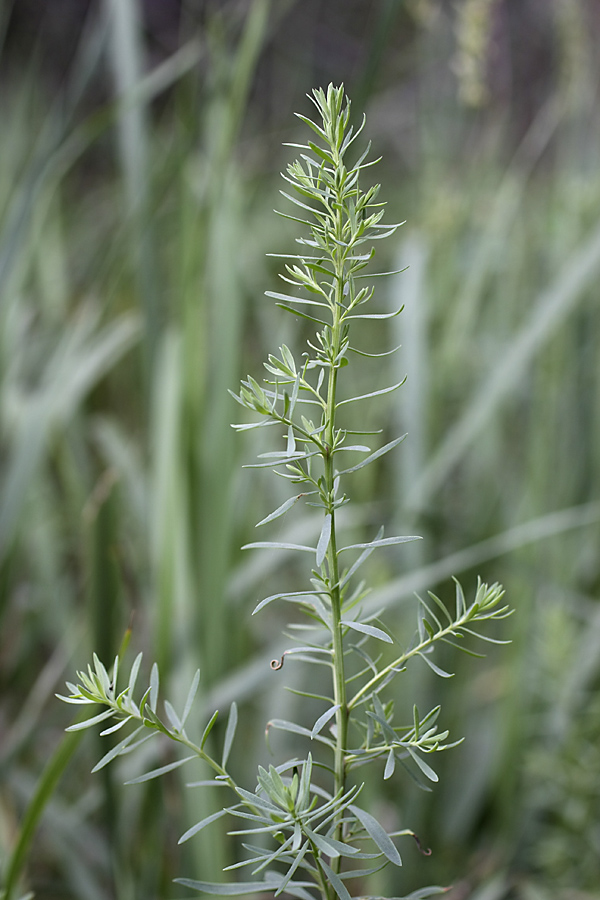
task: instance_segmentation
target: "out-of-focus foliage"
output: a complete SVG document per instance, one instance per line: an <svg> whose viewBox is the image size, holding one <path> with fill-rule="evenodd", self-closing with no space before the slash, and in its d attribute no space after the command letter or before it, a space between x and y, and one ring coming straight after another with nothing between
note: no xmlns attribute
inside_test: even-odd
<svg viewBox="0 0 600 900"><path fill-rule="evenodd" d="M113 658L130 624L135 647L158 661L171 696L201 667L200 701L206 711L243 696L239 727L246 736L249 771L270 761L261 736L246 725L275 716L295 702L267 663L279 654L277 612L251 631L246 611L284 576L294 588L294 563L284 556L247 559L238 552L258 520L286 498L260 476L241 490L228 391L287 335L261 294L278 283L266 251L287 252L292 234L271 216L287 151L274 159L273 146L298 137L287 123L313 86L344 81L357 109L366 108L392 218L409 220L389 254L389 269L411 267L388 286L389 308L406 303L395 334L373 333L373 346L404 344L391 380L409 377L391 415L390 432L409 431L395 466L385 461L356 486L357 501L385 494L383 509L360 503L356 532L381 519L426 539L373 570L372 610L389 603L401 619L412 608L411 595L456 575L468 582L476 568L504 584L517 613L511 622L513 644L475 676L458 661L442 702L445 724L468 740L445 755L440 787L428 802L364 787L390 831L409 822L435 854L404 859L413 883L454 883L453 900L597 897L600 878L598 640L600 438L599 369L600 188L597 45L600 25L594 0L307 2L52 2L18 0L1 6L0 303L0 847L2 874L21 845L22 890L49 900L179 896L170 879L182 871L214 882L231 857L227 840L176 850L178 834L222 805L218 796L198 800L176 782L122 787L128 769L87 777L99 750L83 740L75 756L64 742L65 712L52 698L59 683L94 652ZM315 524L309 517L281 540L310 540ZM425 709L429 693L426 671L417 684ZM19 846L22 822L32 824Z"/></svg>

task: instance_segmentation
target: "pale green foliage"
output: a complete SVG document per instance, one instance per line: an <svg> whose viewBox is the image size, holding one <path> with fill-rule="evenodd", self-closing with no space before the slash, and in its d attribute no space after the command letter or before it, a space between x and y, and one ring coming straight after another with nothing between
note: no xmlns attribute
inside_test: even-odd
<svg viewBox="0 0 600 900"><path fill-rule="evenodd" d="M259 767L257 788L251 792L237 785L226 768L237 725L237 706L231 708L220 762L208 753L206 741L217 717L210 718L198 745L184 731L199 679L195 678L180 717L168 702L163 716L158 713L158 669L153 667L149 686L136 703L133 695L141 658L135 660L125 690L117 689L118 658L110 675L97 657L65 699L74 704L100 704L104 711L71 727L78 730L114 717L118 721L102 733L110 733L129 724L134 729L97 764L97 769L159 733L184 746L191 754L134 779L142 782L199 757L216 773L212 784L227 784L235 796L235 804L200 821L182 836L185 841L225 813L242 822L231 834L243 835L248 856L228 868L250 868L254 881L218 885L187 879L178 882L195 890L226 894L285 891L295 897L350 900L349 885L361 882L361 896L369 897L367 877L387 864L402 865L393 837L413 834L407 828L390 836L376 819L356 803L362 786L351 778L356 768L379 759L383 778L391 778L398 762L424 788L439 778L427 759L454 745L445 729L438 731L439 706L422 715L415 706L410 724L394 724L393 698L383 694L414 657L422 658L438 676L450 676L430 658L437 644L447 643L464 650L464 637L481 637L476 626L508 616L500 586L479 584L473 601L468 604L457 582L455 610L451 614L434 594L420 606L415 637L402 644L387 627L360 607L366 591L356 574L373 552L418 539L414 536L384 536L383 528L369 541L339 545L336 512L350 501L345 489L347 478L397 447L404 437L396 437L376 449L347 440L358 432L345 429L339 419L344 406L398 390L400 383L341 399L338 380L353 351L363 353L351 343L361 320L392 318L399 313L364 312L375 291L364 272L375 254L371 242L395 233L397 225L383 225L378 185L362 190L358 179L367 166L368 147L352 165L346 160L365 123L355 132L350 124L350 105L341 87L314 91L318 122L299 116L317 137L298 147L301 156L283 175L295 193L281 193L298 208L299 215L284 214L309 230L296 240L303 252L288 258L282 277L295 293L268 292L281 308L318 326L315 337L299 360L285 344L267 359L264 384L249 375L235 399L260 419L234 428L277 427L275 448L260 455L258 467L270 468L295 486L295 493L258 524L269 525L302 500L322 510L322 526L315 547L278 541L248 543L247 548L295 549L315 558L309 587L303 591L277 593L258 603L255 613L279 598L294 603L310 620L302 627L303 645L290 648L285 654L327 672L321 700L324 706L312 727L276 718L269 725L298 737L299 755L267 770ZM412 896L427 897L442 890L432 886ZM316 753L301 753L306 738Z"/></svg>

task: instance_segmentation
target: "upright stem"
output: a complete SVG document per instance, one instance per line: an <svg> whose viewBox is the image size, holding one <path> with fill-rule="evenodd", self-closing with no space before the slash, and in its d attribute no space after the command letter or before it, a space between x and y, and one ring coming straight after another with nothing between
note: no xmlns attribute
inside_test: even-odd
<svg viewBox="0 0 600 900"><path fill-rule="evenodd" d="M335 424L337 373L337 367L334 363L340 350L341 330L340 322L343 294L343 260L336 259L336 271L335 307L333 311L331 350L332 354L328 385L325 439L324 472L325 484L328 500L328 512L331 517L331 532L327 555L327 563L330 582L330 596L332 619L333 683L335 704L339 707L336 713L336 733L334 766L335 774L335 793L344 791L346 778L345 763L349 713L347 703L343 640L341 617L341 598L334 501L334 462L332 452L335 436ZM343 840L341 815L336 827L336 839ZM340 872L341 856L331 861L335 872Z"/></svg>

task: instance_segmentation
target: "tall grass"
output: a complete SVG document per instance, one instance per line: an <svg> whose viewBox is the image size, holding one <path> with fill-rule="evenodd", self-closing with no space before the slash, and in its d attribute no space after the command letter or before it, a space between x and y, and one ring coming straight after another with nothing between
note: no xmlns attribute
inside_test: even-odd
<svg viewBox="0 0 600 900"><path fill-rule="evenodd" d="M250 493L240 493L227 392L275 342L260 297L274 283L264 250L289 249L285 228L273 235L271 212L278 185L265 174L282 166L264 157L252 133L254 76L276 13L266 0L255 0L238 22L216 12L204 30L147 75L134 3L105 3L104 15L88 27L62 101L48 104L33 74L3 90L3 151L0 157L0 433L2 464L0 507L0 714L2 718L0 816L1 876L17 899L30 888L43 898L175 897L170 878L184 868L192 877L215 881L230 851L224 838L181 863L172 850L180 833L211 810L187 808L175 777L163 788L121 787L123 771L94 784L86 778L97 752L84 741L74 757L60 735L66 722L51 697L62 677L96 650L109 659L131 625L133 643L158 660L174 691L199 664L206 707L245 697L244 719L287 702L269 667L278 626L251 634L238 610L256 599L280 565L291 582L295 573L285 555L244 560L238 552L257 519L279 503L273 484L257 479ZM401 181L407 160L386 149L386 193L409 222L410 233L390 252L389 269L411 266L390 288L389 303L407 305L391 343L412 348L399 359L409 382L394 414L412 435L395 468L382 465L376 474L389 500L383 512L362 503L354 528L384 516L425 535L417 556L369 599L406 613L409 594L493 561L493 576L505 584L517 611L510 662L493 658L473 683L453 660L468 713L457 713L449 689L444 716L455 731L469 735L469 721L487 722L479 745L469 741L446 760L445 787L421 808L421 838L448 849L430 860L406 858L415 879L461 883L455 897L557 897L558 887L594 891L598 885L597 808L589 799L599 779L597 686L600 661L597 618L600 457L598 272L600 265L597 99L588 88L576 116L560 97L539 114L520 150L507 162L499 123L491 120L466 159L463 146L479 120L427 86L432 73L424 65L417 102L424 123L413 139L416 164ZM361 85L373 97L370 124L392 120L401 103L394 91L375 93L386 41L377 38ZM114 98L90 115L84 112L88 86L110 59ZM374 796L390 817L416 819L413 796ZM426 41L445 47L444 19L434 18ZM267 752L248 738L248 770ZM318 526L309 518L295 527L309 535ZM382 5L381 23L396 13L392 3ZM364 501L371 494L366 479L356 489ZM393 144L384 124L378 141ZM51 753L53 763L35 786ZM298 533L280 539L304 542Z"/></svg>

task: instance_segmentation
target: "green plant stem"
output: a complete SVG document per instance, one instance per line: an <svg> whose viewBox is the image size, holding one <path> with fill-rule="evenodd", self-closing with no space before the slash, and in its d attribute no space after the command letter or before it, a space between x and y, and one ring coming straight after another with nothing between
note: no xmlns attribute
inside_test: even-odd
<svg viewBox="0 0 600 900"><path fill-rule="evenodd" d="M333 642L334 696L335 704L339 707L336 714L335 779L335 793L345 790L345 763L344 758L347 744L348 710L346 699L346 685L344 661L343 638L341 620L341 599L339 587L339 573L335 529L335 513L331 511L331 535L328 553L328 567L332 585L330 594L332 613L332 632ZM330 454L326 459L325 479L329 489L329 479L331 482L331 490L333 490L333 464ZM337 838L341 840L341 821L337 829Z"/></svg>
<svg viewBox="0 0 600 900"><path fill-rule="evenodd" d="M415 656L422 653L435 642L451 636L456 637L456 632L472 619L472 610L468 609L463 616L419 643L410 650L404 653L379 671L367 682L363 686L347 704L349 712L363 699L367 699L377 689L377 685L381 683L393 670L403 666L406 661Z"/></svg>
<svg viewBox="0 0 600 900"><path fill-rule="evenodd" d="M226 781L227 785L235 792L237 787L234 781L224 768L220 765L211 757L189 739L180 737L182 738L177 738L178 742L187 747L195 753L215 771L219 777Z"/></svg>
<svg viewBox="0 0 600 900"><path fill-rule="evenodd" d="M237 786L235 782L223 766L222 766L200 747L188 738L186 734L181 731L170 731L162 722L159 726L153 723L149 723L143 714L143 709L140 714L134 715L129 712L129 718L134 720L145 726L165 735L174 741L188 748L209 766L236 794L237 792ZM108 705L113 709L116 717L123 716L123 711L115 701L109 701Z"/></svg>
<svg viewBox="0 0 600 900"><path fill-rule="evenodd" d="M310 845L318 875L319 886L322 894L323 900L331 900L330 886L320 863L320 854L313 841L308 840Z"/></svg>
<svg viewBox="0 0 600 900"><path fill-rule="evenodd" d="M332 617L334 688L335 704L339 707L336 713L335 772L335 792L344 792L346 775L345 764L345 755L347 747L348 718L349 714L346 697L346 684L344 660L343 635L341 620L341 599L338 557L336 535L334 485L335 480L334 465L332 450L335 438L335 423L337 376L337 365L336 361L340 348L340 313L343 294L343 260L336 261L336 303L333 313L332 338L332 355L330 363L327 399L327 427L325 433L324 475L329 507L328 511L331 517L331 533L327 556L330 584L330 594ZM342 840L343 832L342 816L340 815L336 828L336 839ZM341 857L332 860L334 871L338 872L341 865ZM338 213L338 230L341 230L341 217Z"/></svg>

